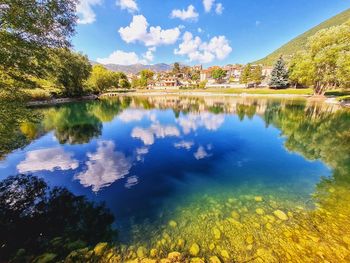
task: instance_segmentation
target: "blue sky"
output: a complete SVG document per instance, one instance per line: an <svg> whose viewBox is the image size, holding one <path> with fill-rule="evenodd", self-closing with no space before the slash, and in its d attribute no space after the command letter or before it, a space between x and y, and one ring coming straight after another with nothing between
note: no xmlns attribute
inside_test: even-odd
<svg viewBox="0 0 350 263"><path fill-rule="evenodd" d="M264 57L291 39L325 20L349 8L350 4L349 0L175 0L81 0L78 6L79 21L76 34L73 39L73 45L76 50L88 55L90 59L104 63L127 64L142 63L146 64L182 62L190 65L201 64L207 66L234 63L244 63Z"/></svg>

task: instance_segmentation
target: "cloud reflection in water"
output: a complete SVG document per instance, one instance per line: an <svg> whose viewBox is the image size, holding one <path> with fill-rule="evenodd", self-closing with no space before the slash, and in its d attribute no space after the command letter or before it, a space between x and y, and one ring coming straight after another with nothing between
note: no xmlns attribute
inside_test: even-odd
<svg viewBox="0 0 350 263"><path fill-rule="evenodd" d="M52 172L55 170L72 170L77 169L79 165L78 161L72 158L73 154L65 152L62 148L58 147L54 147L56 148L51 148L35 150L27 152L25 160L24 160L17 165L17 170L18 168L19 173L31 172L44 171L44 170Z"/></svg>
<svg viewBox="0 0 350 263"><path fill-rule="evenodd" d="M88 153L87 155L89 159L86 163L87 170L76 175L75 179L79 180L82 185L86 187L90 187L91 185L93 191L97 192L101 189L110 185L114 182L125 177L129 172L132 166L132 161L128 158L121 152L115 151L115 145L113 141L99 141L96 153Z"/></svg>

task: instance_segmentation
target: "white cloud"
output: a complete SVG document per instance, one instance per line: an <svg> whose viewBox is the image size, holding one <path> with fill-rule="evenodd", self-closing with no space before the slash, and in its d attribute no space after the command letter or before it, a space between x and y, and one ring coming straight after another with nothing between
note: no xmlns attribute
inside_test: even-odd
<svg viewBox="0 0 350 263"><path fill-rule="evenodd" d="M118 119L122 120L121 121L126 123L140 121L144 118L149 118L152 122L156 121L156 117L155 114L149 111L142 110L138 109L127 109L122 112L122 113L118 115Z"/></svg>
<svg viewBox="0 0 350 263"><path fill-rule="evenodd" d="M201 38L197 36L193 37L192 33L186 31L183 36L183 41L179 45L178 49L174 49L174 53L178 55L187 55L190 62L195 61L202 63L209 63L216 59L223 60L231 53L232 49L230 46L228 41L225 36L216 36L211 38L209 42L202 42Z"/></svg>
<svg viewBox="0 0 350 263"><path fill-rule="evenodd" d="M94 11L93 10L93 6L99 5L103 3L101 2L104 0L80 0L77 5L76 7L77 13L79 17L78 22L78 24L89 24L93 23L96 19L96 15Z"/></svg>
<svg viewBox="0 0 350 263"><path fill-rule="evenodd" d="M156 47L152 47L148 48L148 49L145 54L143 54L144 61L145 59L148 63L153 61L154 59L154 52L156 51Z"/></svg>
<svg viewBox="0 0 350 263"><path fill-rule="evenodd" d="M155 138L162 138L176 136L174 137L180 136L180 132L177 127L169 125L165 126L162 125L158 123L156 123L147 128L136 127L132 130L131 137L141 139L145 145L150 145L154 144L155 140Z"/></svg>
<svg viewBox="0 0 350 263"><path fill-rule="evenodd" d="M139 64L139 63L143 64L147 64L147 60L141 58L134 52L125 52L121 50L117 50L112 53L106 58L97 58L97 62L103 64L111 64L126 65Z"/></svg>
<svg viewBox="0 0 350 263"><path fill-rule="evenodd" d="M136 151L136 157L137 161L142 161L144 156L144 155L148 154L149 150L147 147L139 147L141 148L137 148Z"/></svg>
<svg viewBox="0 0 350 263"><path fill-rule="evenodd" d="M114 182L125 177L129 172L132 166L131 160L127 159L123 153L114 151L115 145L113 141L102 141L98 143L97 151L94 153L88 153L87 155L89 159L86 163L87 169L86 171L82 172L75 176L75 179L79 180L81 184L85 187L92 187L93 192L97 192L101 189L110 185Z"/></svg>
<svg viewBox="0 0 350 263"><path fill-rule="evenodd" d="M72 158L73 154L71 153L66 153L62 148L56 147L58 148L52 148L36 150L27 152L25 160L18 164L17 168L20 173L41 171L47 170L45 171L64 170L73 170L79 167L78 161Z"/></svg>
<svg viewBox="0 0 350 263"><path fill-rule="evenodd" d="M179 27L177 27L170 29L163 30L160 26L154 27L152 26L148 28L149 25L146 19L143 15L134 15L132 21L129 26L125 27L121 27L118 32L123 40L127 43L131 43L140 42L150 47L154 47L156 46L174 44L178 39L180 35L180 31Z"/></svg>
<svg viewBox="0 0 350 263"><path fill-rule="evenodd" d="M146 147L140 147L142 148L137 148L136 151L137 154L140 155L144 155L148 153L149 151L150 150Z"/></svg>
<svg viewBox="0 0 350 263"><path fill-rule="evenodd" d="M198 33L203 33L203 29L199 27L198 30L197 28Z"/></svg>
<svg viewBox="0 0 350 263"><path fill-rule="evenodd" d="M216 14L221 15L223 12L223 8L224 10L222 3L217 3L216 5L216 9L215 10Z"/></svg>
<svg viewBox="0 0 350 263"><path fill-rule="evenodd" d="M184 134L188 134L192 131L196 131L198 128L203 127L207 129L207 130L214 131L220 128L222 124L223 124L225 120L224 115L217 115L209 113L194 114L192 113L185 116L180 117L177 121L182 128Z"/></svg>
<svg viewBox="0 0 350 263"><path fill-rule="evenodd" d="M196 11L194 6L193 5L189 5L187 9L187 10L182 9L184 10L177 9L173 10L171 14L171 18L178 18L182 20L190 20L194 21L198 19L199 15Z"/></svg>
<svg viewBox="0 0 350 263"><path fill-rule="evenodd" d="M210 12L215 1L216 0L203 0L203 4L204 6L205 12L208 12L206 13Z"/></svg>
<svg viewBox="0 0 350 263"><path fill-rule="evenodd" d="M221 15L224 9L224 8L222 3L216 3L215 0L203 0L203 2L204 8L206 13L209 13L215 5L215 13L219 15Z"/></svg>
<svg viewBox="0 0 350 263"><path fill-rule="evenodd" d="M174 143L174 147L178 149L185 148L183 149L190 150L194 144L194 142L192 141L186 141L184 140L177 143Z"/></svg>
<svg viewBox="0 0 350 263"><path fill-rule="evenodd" d="M125 183L125 187L129 189L134 186L138 184L139 182L139 181L138 177L134 175L135 176L131 176L127 178L127 182Z"/></svg>
<svg viewBox="0 0 350 263"><path fill-rule="evenodd" d="M203 146L200 146L194 154L194 157L198 160L203 159L210 156L210 154L208 154Z"/></svg>
<svg viewBox="0 0 350 263"><path fill-rule="evenodd" d="M144 129L139 127L136 127L132 130L131 137L140 139L141 140L142 140L145 145L150 145L154 144L155 139L152 131L148 129Z"/></svg>
<svg viewBox="0 0 350 263"><path fill-rule="evenodd" d="M116 4L118 5L116 6L120 6L122 10L128 10L130 12L134 12L139 10L137 4L135 0L117 0Z"/></svg>
<svg viewBox="0 0 350 263"><path fill-rule="evenodd" d="M154 53L157 49L155 47L151 47L147 49L147 50L143 55L142 53L142 57L138 56L135 52L125 52L121 50L117 50L112 53L106 58L97 58L97 62L103 64L115 64L122 65L143 64L148 64L152 62L154 58Z"/></svg>

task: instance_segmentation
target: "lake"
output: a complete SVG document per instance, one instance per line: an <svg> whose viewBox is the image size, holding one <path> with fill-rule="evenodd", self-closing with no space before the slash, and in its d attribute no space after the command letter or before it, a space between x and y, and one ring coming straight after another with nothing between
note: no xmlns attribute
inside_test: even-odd
<svg viewBox="0 0 350 263"><path fill-rule="evenodd" d="M0 179L17 174L32 174L44 179L51 186L63 186L77 195L83 195L95 202L104 202L116 217L115 226L118 231L118 240L125 245L125 251L135 251L124 258L131 259L140 253L147 254L154 249L163 253L175 251L207 259L211 256L216 256L224 262L244 262L258 260L269 262L318 262L322 261L337 262L350 260L350 111L338 106L312 102L301 99L276 99L220 96L198 97L168 95L164 96L120 97L48 107L28 109L29 114L35 117L36 121L24 119L19 129L15 131L2 127L1 139Z"/></svg>

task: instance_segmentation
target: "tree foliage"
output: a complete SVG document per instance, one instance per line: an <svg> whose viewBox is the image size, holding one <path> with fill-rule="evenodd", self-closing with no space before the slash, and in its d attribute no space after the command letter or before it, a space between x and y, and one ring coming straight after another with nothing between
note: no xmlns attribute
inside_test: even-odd
<svg viewBox="0 0 350 263"><path fill-rule="evenodd" d="M121 72L114 72L107 69L101 65L96 65L94 66L93 66L91 75L87 83L90 89L97 93L101 93L111 88L122 88L126 89L130 88L130 84L125 74Z"/></svg>
<svg viewBox="0 0 350 263"><path fill-rule="evenodd" d="M0 7L0 68L1 74L6 76L7 81L0 80L2 88L13 82L21 83L28 82L28 75L39 77L44 77L50 68L47 62L49 58L51 48L61 48L70 46L70 38L74 33L77 18L76 13L76 6L77 0L43 0L39 1L33 0L2 0Z"/></svg>
<svg viewBox="0 0 350 263"><path fill-rule="evenodd" d="M91 65L87 57L80 54L71 52L69 49L60 49L54 51L52 55L53 65L53 70L51 74L50 74L54 81L58 86L62 87L64 95L71 96L78 96L84 94L84 86L86 81L90 75L91 71Z"/></svg>
<svg viewBox="0 0 350 263"><path fill-rule="evenodd" d="M251 64L249 62L243 69L243 70L240 76L240 83L245 84L247 84L249 81L250 76L252 68Z"/></svg>
<svg viewBox="0 0 350 263"><path fill-rule="evenodd" d="M289 80L288 71L286 68L285 62L283 58L281 56L276 62L272 71L271 74L269 85L272 88L287 88L289 85Z"/></svg>
<svg viewBox="0 0 350 263"><path fill-rule="evenodd" d="M227 74L227 72L221 68L215 68L211 73L212 78L216 80L217 83L220 83Z"/></svg>
<svg viewBox="0 0 350 263"><path fill-rule="evenodd" d="M175 62L173 66L172 72L174 73L172 74L177 74L181 73L181 68L179 63L177 62Z"/></svg>
<svg viewBox="0 0 350 263"><path fill-rule="evenodd" d="M245 84L249 84L249 83L257 85L261 83L262 79L262 67L261 65L257 65L253 66L249 63L243 68L243 70L240 77L240 83Z"/></svg>
<svg viewBox="0 0 350 263"><path fill-rule="evenodd" d="M146 69L140 71L139 76L140 74L140 78L137 78L133 79L132 84L133 87L137 87L146 88L152 81L154 74L154 72L150 70Z"/></svg>
<svg viewBox="0 0 350 263"><path fill-rule="evenodd" d="M350 21L349 21L341 25L322 30L317 33L308 39L307 47L305 51L300 52L292 59L290 72L292 81L297 82L301 84L308 85L312 84L316 94L324 94L327 90L340 87L343 88L349 88L350 80L350 65L349 61L350 55Z"/></svg>
<svg viewBox="0 0 350 263"><path fill-rule="evenodd" d="M257 85L259 85L261 83L262 79L262 66L260 65L258 65L254 67L251 72L250 77L251 82L252 82Z"/></svg>

